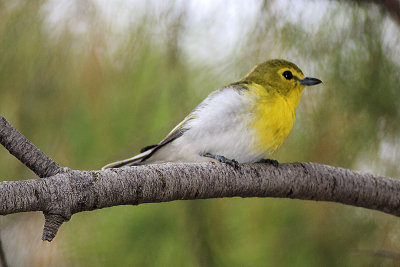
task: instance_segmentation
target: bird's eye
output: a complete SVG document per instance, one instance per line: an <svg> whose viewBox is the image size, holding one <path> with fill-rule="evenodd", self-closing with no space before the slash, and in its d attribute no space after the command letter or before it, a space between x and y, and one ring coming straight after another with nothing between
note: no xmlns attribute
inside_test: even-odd
<svg viewBox="0 0 400 267"><path fill-rule="evenodd" d="M290 80L293 78L293 74L289 71L284 71L286 72L282 72L284 73L282 74L285 79Z"/></svg>

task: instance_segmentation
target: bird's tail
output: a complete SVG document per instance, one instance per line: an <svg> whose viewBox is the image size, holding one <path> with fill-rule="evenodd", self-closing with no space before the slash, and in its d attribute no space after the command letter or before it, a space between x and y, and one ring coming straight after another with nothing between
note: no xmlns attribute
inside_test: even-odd
<svg viewBox="0 0 400 267"><path fill-rule="evenodd" d="M153 151L151 149L135 156L134 157L119 161L108 164L103 167L102 166L102 170L110 168L119 168L124 166L128 166L139 165L142 161L144 159Z"/></svg>

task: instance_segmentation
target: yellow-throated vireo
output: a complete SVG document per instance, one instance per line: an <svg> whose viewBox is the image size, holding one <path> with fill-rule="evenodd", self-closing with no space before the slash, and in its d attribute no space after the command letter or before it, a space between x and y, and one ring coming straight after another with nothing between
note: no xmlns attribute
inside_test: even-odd
<svg viewBox="0 0 400 267"><path fill-rule="evenodd" d="M294 64L286 60L274 59L262 63L256 66L252 71L239 81L228 85L213 92L202 102L158 144L142 148L141 153L131 158L106 165L102 169L153 163L172 162L201 162L215 160L235 166L239 163L246 163L262 161L277 149L284 141L292 129L295 121L295 115L302 91L307 86L319 84L321 80L304 76L301 70Z"/></svg>

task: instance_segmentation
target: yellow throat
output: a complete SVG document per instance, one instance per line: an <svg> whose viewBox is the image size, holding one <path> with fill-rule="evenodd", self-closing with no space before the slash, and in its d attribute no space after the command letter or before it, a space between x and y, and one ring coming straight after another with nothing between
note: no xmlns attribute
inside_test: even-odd
<svg viewBox="0 0 400 267"><path fill-rule="evenodd" d="M300 99L301 91L294 91L285 97L275 92L270 93L262 86L254 83L248 86L252 89L248 92L254 100L254 104L252 112L254 117L249 126L255 129L256 137L254 144L254 149L257 151L261 150L266 156L272 153L280 147L280 146L287 137L292 129L295 121L296 109Z"/></svg>
<svg viewBox="0 0 400 267"><path fill-rule="evenodd" d="M283 60L269 60L257 66L245 77L237 83L244 83L249 90L245 92L252 101L251 108L252 119L248 126L255 130L254 150L266 156L274 152L283 142L287 137L292 129L295 121L296 109L300 101L301 93L305 87L316 84L321 83L319 79L305 77L300 69L293 63Z"/></svg>

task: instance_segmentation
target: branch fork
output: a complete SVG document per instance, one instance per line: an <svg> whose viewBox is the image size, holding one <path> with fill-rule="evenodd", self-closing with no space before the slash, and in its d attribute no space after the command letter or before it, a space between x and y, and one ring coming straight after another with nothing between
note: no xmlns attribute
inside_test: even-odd
<svg viewBox="0 0 400 267"><path fill-rule="evenodd" d="M50 158L27 139L16 129L0 114L0 143L14 156L23 163L37 175L42 178L53 176L59 173L63 173L72 171L68 168L59 166L57 163ZM45 218L45 223L42 236L42 240L51 241L55 236L59 228L64 221L68 221L72 215L62 216L58 214L53 214L49 211L43 211Z"/></svg>

